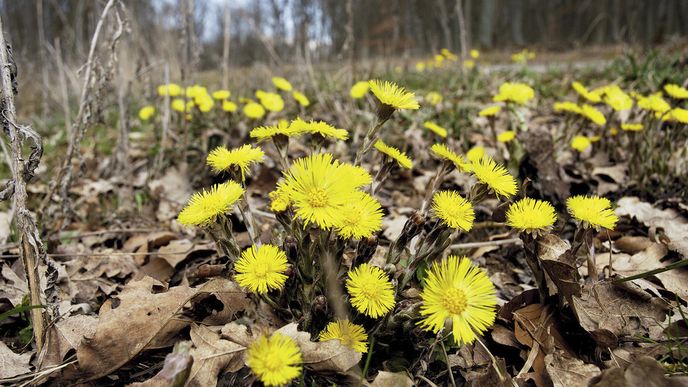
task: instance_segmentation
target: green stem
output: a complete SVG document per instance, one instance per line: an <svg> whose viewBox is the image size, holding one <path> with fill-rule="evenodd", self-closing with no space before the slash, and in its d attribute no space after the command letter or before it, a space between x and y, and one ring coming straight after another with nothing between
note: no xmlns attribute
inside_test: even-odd
<svg viewBox="0 0 688 387"><path fill-rule="evenodd" d="M368 351L362 374L364 379L367 379L367 375L372 357L373 349L375 342L375 337L371 335L369 342L368 349Z"/></svg>
<svg viewBox="0 0 688 387"><path fill-rule="evenodd" d="M683 259L665 267L652 270L637 274L632 276L616 279L611 282L617 284L630 281L637 279L641 279L657 274L661 273L688 265L688 259Z"/></svg>

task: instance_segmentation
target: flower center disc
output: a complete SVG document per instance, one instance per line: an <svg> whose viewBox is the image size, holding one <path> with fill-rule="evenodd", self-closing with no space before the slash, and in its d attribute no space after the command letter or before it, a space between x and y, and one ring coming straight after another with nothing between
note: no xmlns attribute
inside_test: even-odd
<svg viewBox="0 0 688 387"><path fill-rule="evenodd" d="M255 269L254 271L254 275L259 278L263 278L266 277L269 270L269 266L264 263L256 263Z"/></svg>
<svg viewBox="0 0 688 387"><path fill-rule="evenodd" d="M283 366L283 364L282 360L280 356L272 355L274 356L270 356L266 359L264 364L265 368L271 372L276 372L280 370Z"/></svg>
<svg viewBox="0 0 688 387"><path fill-rule="evenodd" d="M327 204L327 194L325 190L321 188L316 188L310 192L308 199L309 204L313 207L318 208L325 207Z"/></svg>
<svg viewBox="0 0 688 387"><path fill-rule="evenodd" d="M466 310L467 304L467 298L463 290L455 288L451 288L446 292L442 301L442 304L450 314L460 314Z"/></svg>

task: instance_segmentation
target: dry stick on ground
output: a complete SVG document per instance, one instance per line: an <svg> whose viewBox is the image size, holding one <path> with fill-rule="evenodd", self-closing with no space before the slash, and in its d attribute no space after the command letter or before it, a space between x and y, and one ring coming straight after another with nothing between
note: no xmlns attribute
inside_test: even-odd
<svg viewBox="0 0 688 387"><path fill-rule="evenodd" d="M41 137L29 127L17 125L11 69L15 68L9 56L8 47L3 32L2 20L0 20L0 55L2 102L2 119L5 133L9 138L12 161L12 186L2 190L2 194L8 194L4 199L8 199L13 193L16 225L20 238L21 246L20 252L25 269L28 282L31 305L43 305L41 293L38 270L38 264L45 260L42 244L35 222L31 213L27 208L27 197L26 184L33 176L42 154ZM39 352L44 345L45 321L44 312L39 308L33 308L30 312L33 331L36 338L36 346ZM32 152L27 163L22 154L22 139L29 139L33 141Z"/></svg>

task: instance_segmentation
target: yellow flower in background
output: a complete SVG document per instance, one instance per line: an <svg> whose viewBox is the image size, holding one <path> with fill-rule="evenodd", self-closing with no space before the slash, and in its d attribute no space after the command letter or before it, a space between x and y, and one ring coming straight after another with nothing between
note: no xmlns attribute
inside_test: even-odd
<svg viewBox="0 0 688 387"><path fill-rule="evenodd" d="M369 238L375 233L381 230L383 213L379 202L369 194L364 192L356 192L355 197L341 208L341 217L340 221L336 226L337 234L346 239L356 239Z"/></svg>
<svg viewBox="0 0 688 387"><path fill-rule="evenodd" d="M407 169L411 169L413 165L412 161L405 153L394 147L389 146L381 140L377 140L374 146L377 150L388 157L392 160L396 161L400 166Z"/></svg>
<svg viewBox="0 0 688 387"><path fill-rule="evenodd" d="M457 60L457 56L448 49L447 48L443 48L440 50L440 54L449 60L455 61Z"/></svg>
<svg viewBox="0 0 688 387"><path fill-rule="evenodd" d="M589 139L592 143L599 142L601 140L601 136L597 135L589 137Z"/></svg>
<svg viewBox="0 0 688 387"><path fill-rule="evenodd" d="M267 140L272 138L278 135L282 135L290 137L298 134L290 128L289 124L285 121L281 121L275 126L260 126L253 129L249 132L249 137L257 139L259 142Z"/></svg>
<svg viewBox="0 0 688 387"><path fill-rule="evenodd" d="M517 186L516 181L513 176L509 173L503 165L497 163L490 156L484 156L480 161L471 165L471 170L480 182L484 184L494 191L497 196L501 196L512 197L517 191Z"/></svg>
<svg viewBox="0 0 688 387"><path fill-rule="evenodd" d="M294 91L292 94L293 98L302 106L307 108L310 104L310 103L309 99L302 93L298 91Z"/></svg>
<svg viewBox="0 0 688 387"><path fill-rule="evenodd" d="M252 101L248 103L243 107L243 112L246 117L254 119L259 119L264 116L266 112L263 106L255 102Z"/></svg>
<svg viewBox="0 0 688 387"><path fill-rule="evenodd" d="M276 213L285 211L291 204L288 194L283 187L279 187L273 191L269 192L268 195L271 200L270 209L271 211Z"/></svg>
<svg viewBox="0 0 688 387"><path fill-rule="evenodd" d="M143 121L147 121L154 116L154 115L156 111L155 107L149 105L141 108L138 113L139 118Z"/></svg>
<svg viewBox="0 0 688 387"><path fill-rule="evenodd" d="M661 91L650 95L646 97L642 96L639 96L637 103L639 107L645 110L649 110L658 113L664 113L668 112L671 108L670 104L662 97Z"/></svg>
<svg viewBox="0 0 688 387"><path fill-rule="evenodd" d="M280 95L276 93L260 91L262 90L258 90L255 94L259 101L264 106L266 110L273 112L278 112L283 110L284 106L284 101Z"/></svg>
<svg viewBox="0 0 688 387"><path fill-rule="evenodd" d="M485 148L482 146L477 145L473 147L467 152L466 153L466 158L471 162L478 162L486 153Z"/></svg>
<svg viewBox="0 0 688 387"><path fill-rule="evenodd" d="M195 99L195 102L201 112L206 113L210 111L211 111L214 106L214 101L211 96L205 95L204 96L200 96Z"/></svg>
<svg viewBox="0 0 688 387"><path fill-rule="evenodd" d="M475 49L471 49L469 53L470 57L474 59L477 59L480 55L479 51Z"/></svg>
<svg viewBox="0 0 688 387"><path fill-rule="evenodd" d="M292 91L293 88L291 83L286 79L282 77L272 77L272 82L275 87L281 90L288 92Z"/></svg>
<svg viewBox="0 0 688 387"><path fill-rule="evenodd" d="M250 344L246 352L246 363L259 380L266 386L281 386L285 385L300 375L302 366L303 358L298 345L293 339L278 332L274 332L270 337L263 335L254 342Z"/></svg>
<svg viewBox="0 0 688 387"><path fill-rule="evenodd" d="M348 139L348 132L344 129L336 128L322 121L312 121L306 122L299 118L297 118L291 122L289 129L292 132L298 134L306 134L319 135L325 138L329 137L340 140L344 140Z"/></svg>
<svg viewBox="0 0 688 387"><path fill-rule="evenodd" d="M507 217L507 225L520 231L529 233L549 230L556 221L556 212L553 206L549 202L534 199L526 197L510 205L506 215Z"/></svg>
<svg viewBox="0 0 688 387"><path fill-rule="evenodd" d="M597 229L601 227L612 231L619 219L611 208L611 202L606 198L595 196L587 196L577 195L567 199L567 205L569 213L573 216L575 220L582 222L583 227L591 226Z"/></svg>
<svg viewBox="0 0 688 387"><path fill-rule="evenodd" d="M618 133L618 129L614 127L610 128L610 135L612 136L616 136Z"/></svg>
<svg viewBox="0 0 688 387"><path fill-rule="evenodd" d="M175 97L180 95L182 91L182 89L179 85L172 83L164 85L159 85L157 89L159 97L160 96L166 96Z"/></svg>
<svg viewBox="0 0 688 387"><path fill-rule="evenodd" d="M579 136L576 136L572 139L570 144L572 148L579 152L582 152L592 145L590 140L588 137L577 135Z"/></svg>
<svg viewBox="0 0 688 387"><path fill-rule="evenodd" d="M621 111L628 110L632 108L634 103L633 99L627 94L617 85L610 85L605 88L604 101L606 104L616 111Z"/></svg>
<svg viewBox="0 0 688 387"><path fill-rule="evenodd" d="M212 186L208 191L204 190L193 195L187 204L179 214L177 219L180 224L188 226L204 226L214 221L220 215L230 212L233 208L234 204L242 197L244 190L241 185L233 181L228 182Z"/></svg>
<svg viewBox="0 0 688 387"><path fill-rule="evenodd" d="M207 158L208 165L217 173L224 171L229 171L233 168L239 168L243 182L245 179L245 175L249 173L249 168L252 163L261 163L265 155L260 147L253 148L251 145L247 144L238 148L230 150L223 146L217 147L211 151Z"/></svg>
<svg viewBox="0 0 688 387"><path fill-rule="evenodd" d="M498 94L493 97L493 101L498 102L511 101L518 104L523 105L535 97L534 90L529 86L523 83L518 83L506 82L501 85L500 86Z"/></svg>
<svg viewBox="0 0 688 387"><path fill-rule="evenodd" d="M535 58L535 53L527 49L523 49L522 51L512 54L511 58L513 62L518 63L525 64L529 60L531 60Z"/></svg>
<svg viewBox="0 0 688 387"><path fill-rule="evenodd" d="M557 112L569 112L579 114L581 114L582 109L581 108L578 104L572 102L566 101L562 102L557 102L553 104L553 109Z"/></svg>
<svg viewBox="0 0 688 387"><path fill-rule="evenodd" d="M348 272L348 277L346 281L346 287L350 297L350 303L358 312L373 318L376 318L384 315L391 311L395 304L394 295L395 295L394 286L390 281L387 274L380 268L364 263Z"/></svg>
<svg viewBox="0 0 688 387"><path fill-rule="evenodd" d="M596 108L588 104L583 104L581 107L581 112L579 113L594 123L600 126L605 125L607 121L603 113Z"/></svg>
<svg viewBox="0 0 688 387"><path fill-rule="evenodd" d="M281 289L288 278L285 274L288 264L286 254L276 246L268 244L258 246L253 246L243 251L240 258L235 264L234 269L236 273L234 277L238 284L253 293L266 294L271 290Z"/></svg>
<svg viewBox="0 0 688 387"><path fill-rule="evenodd" d="M207 95L207 90L205 87L198 85L192 85L194 86L187 87L185 91L185 94L187 98L195 99L196 98L200 96Z"/></svg>
<svg viewBox="0 0 688 387"><path fill-rule="evenodd" d="M437 92L432 91L428 93L427 93L425 97L425 101L432 105L437 105L441 103L443 99L442 95L441 94Z"/></svg>
<svg viewBox="0 0 688 387"><path fill-rule="evenodd" d="M463 61L463 67L468 70L475 68L476 64L474 60L468 59L467 59Z"/></svg>
<svg viewBox="0 0 688 387"><path fill-rule="evenodd" d="M360 99L364 97L368 92L370 88L369 82L367 81L361 81L357 82L351 87L350 92L350 96L355 99Z"/></svg>
<svg viewBox="0 0 688 387"><path fill-rule="evenodd" d="M489 117L497 115L501 111L502 107L499 105L494 105L488 107L481 110L478 114L481 117Z"/></svg>
<svg viewBox="0 0 688 387"><path fill-rule="evenodd" d="M368 336L363 327L359 325L354 324L347 320L337 320L339 321L329 323L319 336L319 341L339 340L341 344L360 353L367 353L367 346Z"/></svg>
<svg viewBox="0 0 688 387"><path fill-rule="evenodd" d="M504 131L497 136L497 141L504 143L507 143L515 139L516 135L516 131Z"/></svg>
<svg viewBox="0 0 688 387"><path fill-rule="evenodd" d="M675 84L668 84L664 86L664 89L668 95L676 99L687 99L688 97L688 89L685 88Z"/></svg>
<svg viewBox="0 0 688 387"><path fill-rule="evenodd" d="M223 101L222 102L222 109L223 111L232 113L237 111L238 107L237 104L231 101L225 100Z"/></svg>
<svg viewBox="0 0 688 387"><path fill-rule="evenodd" d="M420 308L420 314L424 319L418 324L424 329L438 334L444 328L447 320L451 321L452 335L457 345L472 343L478 336L483 333L494 323L497 300L495 287L484 271L473 265L468 258L451 255L439 263L434 261L427 272L423 289L421 293L422 304Z"/></svg>
<svg viewBox="0 0 688 387"><path fill-rule="evenodd" d="M414 93L408 91L392 82L376 80L371 80L369 83L370 89L381 103L393 109L408 109L412 110L419 109L420 106L416 100Z"/></svg>
<svg viewBox="0 0 688 387"><path fill-rule="evenodd" d="M424 128L425 128L431 131L437 135L443 138L446 138L448 133L446 129L442 127L431 121L427 121L423 124Z"/></svg>
<svg viewBox="0 0 688 387"><path fill-rule="evenodd" d="M577 81L572 83L572 88L582 97L588 101L592 103L597 103L601 102L601 92L591 92L581 83Z"/></svg>
<svg viewBox="0 0 688 387"><path fill-rule="evenodd" d="M228 99L231 95L231 92L227 90L221 89L222 90L218 90L212 93L212 98L214 98L216 100L224 100Z"/></svg>
<svg viewBox="0 0 688 387"><path fill-rule="evenodd" d="M432 205L433 212L444 224L453 229L459 229L467 232L471 230L475 216L471 202L462 197L456 191L440 191L434 194Z"/></svg>
<svg viewBox="0 0 688 387"><path fill-rule="evenodd" d="M454 164L456 168L463 172L470 172L471 168L471 164L464 159L461 155L459 155L450 149L444 144L436 143L431 148L431 152L436 156L441 159L450 161Z"/></svg>
<svg viewBox="0 0 688 387"><path fill-rule="evenodd" d="M184 112L186 108L186 103L184 99L183 99L178 98L171 101L171 108L176 111L179 112Z"/></svg>
<svg viewBox="0 0 688 387"><path fill-rule="evenodd" d="M371 184L373 179L369 172L362 167L358 166L348 163L342 163L337 160L336 159L334 163L338 169L341 174L341 178L348 182L349 185L355 189L358 189Z"/></svg>
<svg viewBox="0 0 688 387"><path fill-rule="evenodd" d="M436 54L433 59L434 59L434 66L438 68L442 68L444 63L445 58L444 56L440 54Z"/></svg>
<svg viewBox="0 0 688 387"><path fill-rule="evenodd" d="M426 67L425 63L421 61L422 62L417 62L415 66L416 70L421 73L425 71L425 67Z"/></svg>
<svg viewBox="0 0 688 387"><path fill-rule="evenodd" d="M643 128L643 124L641 123L625 123L621 124L621 129L625 131L641 131Z"/></svg>
<svg viewBox="0 0 688 387"><path fill-rule="evenodd" d="M676 107L678 108L673 108L669 113L669 117L670 115L671 119L675 120L684 124L688 123L688 110L686 109L680 108Z"/></svg>

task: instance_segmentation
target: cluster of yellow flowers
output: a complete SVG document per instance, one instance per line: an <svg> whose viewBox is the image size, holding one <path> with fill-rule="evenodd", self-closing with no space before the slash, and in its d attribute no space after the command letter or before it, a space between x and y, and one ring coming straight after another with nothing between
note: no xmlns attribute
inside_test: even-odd
<svg viewBox="0 0 688 387"><path fill-rule="evenodd" d="M442 68L447 67L447 62L458 62L459 58L456 54L452 53L448 48L442 48L439 53L424 61L420 61L416 63L415 67L418 72L430 71L436 68ZM467 58L462 61L462 67L468 70L475 68L476 62L480 55L479 51L475 49L470 49L469 54L470 58Z"/></svg>

